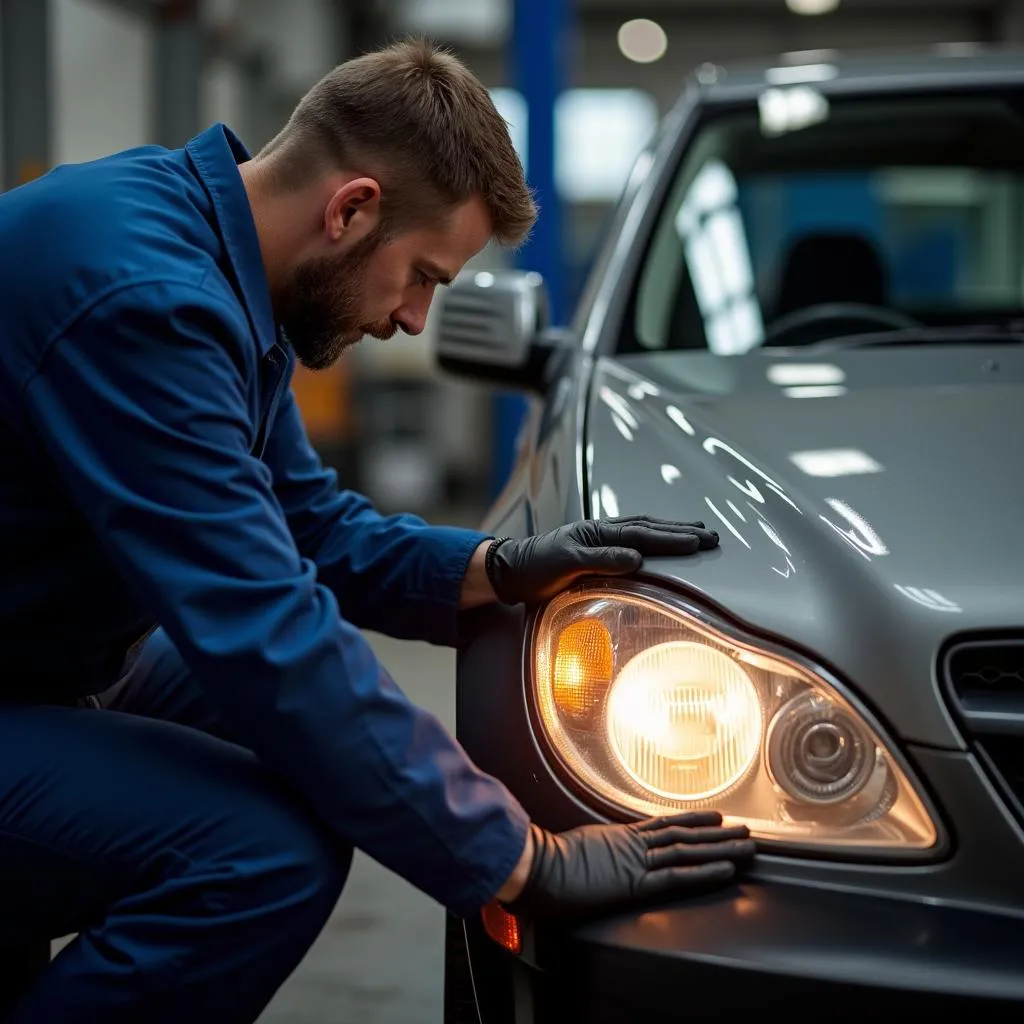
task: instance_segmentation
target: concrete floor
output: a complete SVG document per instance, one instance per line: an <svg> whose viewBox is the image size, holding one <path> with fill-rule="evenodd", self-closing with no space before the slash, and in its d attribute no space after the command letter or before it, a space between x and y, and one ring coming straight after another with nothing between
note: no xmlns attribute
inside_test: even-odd
<svg viewBox="0 0 1024 1024"><path fill-rule="evenodd" d="M442 991L444 911L438 905L372 861L357 852L347 886L329 924L301 966L285 984L260 1019L260 1024L438 1024L442 1019ZM454 724L455 653L425 644L404 643L373 635L368 637L396 681L415 702L437 714L451 729Z"/></svg>

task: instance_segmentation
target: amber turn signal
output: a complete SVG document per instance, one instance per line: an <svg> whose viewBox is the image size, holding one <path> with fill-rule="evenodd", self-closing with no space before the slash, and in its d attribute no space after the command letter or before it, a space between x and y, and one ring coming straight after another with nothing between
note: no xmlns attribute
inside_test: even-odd
<svg viewBox="0 0 1024 1024"><path fill-rule="evenodd" d="M611 637L606 626L595 619L584 619L566 626L558 638L554 665L553 696L560 711L572 717L587 717L601 702L612 678L614 656Z"/></svg>
<svg viewBox="0 0 1024 1024"><path fill-rule="evenodd" d="M495 901L486 905L481 912L484 928L488 936L504 948L517 955L521 952L522 944L519 923L516 917L505 910Z"/></svg>

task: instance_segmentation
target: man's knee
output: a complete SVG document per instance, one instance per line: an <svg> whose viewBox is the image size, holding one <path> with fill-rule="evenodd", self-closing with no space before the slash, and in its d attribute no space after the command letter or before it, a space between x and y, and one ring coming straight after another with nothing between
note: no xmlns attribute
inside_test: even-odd
<svg viewBox="0 0 1024 1024"><path fill-rule="evenodd" d="M352 848L332 838L313 821L305 821L286 835L287 847L286 855L291 861L289 872L289 888L296 910L308 914L313 921L326 921L339 899L350 869L353 853Z"/></svg>
<svg viewBox="0 0 1024 1024"><path fill-rule="evenodd" d="M350 868L353 854L352 848L335 839L312 817L297 806L290 813L279 816L278 827L263 839L245 862L234 865L237 870L252 880L252 897L265 910L273 907L280 910L285 927L311 931L313 938L322 927L338 902Z"/></svg>

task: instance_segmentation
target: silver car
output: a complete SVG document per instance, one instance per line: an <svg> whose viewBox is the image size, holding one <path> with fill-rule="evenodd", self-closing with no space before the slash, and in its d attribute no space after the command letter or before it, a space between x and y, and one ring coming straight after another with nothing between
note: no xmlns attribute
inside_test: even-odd
<svg viewBox="0 0 1024 1024"><path fill-rule="evenodd" d="M549 327L542 279L514 270L465 273L446 297L438 359L447 371L530 396L514 472L483 524L496 535L525 536L580 518L636 514L704 521L721 533L720 549L681 560L650 559L635 580L592 580L535 609L488 608L468 616L458 664L458 737L477 762L506 783L540 824L552 829L708 807L749 825L761 851L755 872L727 891L565 930L535 928L491 906L480 918L448 921L446 1015L449 1022L726 1018L770 1009L843 1020L968 1008L1019 1011L1024 1001L1024 475L1024 55L950 51L699 71L634 171L569 327Z"/></svg>

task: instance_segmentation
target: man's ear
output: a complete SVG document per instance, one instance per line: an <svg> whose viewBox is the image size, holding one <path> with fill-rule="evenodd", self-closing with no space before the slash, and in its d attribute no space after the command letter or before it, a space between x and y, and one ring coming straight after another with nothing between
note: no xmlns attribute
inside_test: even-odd
<svg viewBox="0 0 1024 1024"><path fill-rule="evenodd" d="M381 187L374 178L360 177L343 183L330 197L325 213L325 227L328 242L334 244L344 239L356 241L367 235L379 223Z"/></svg>

